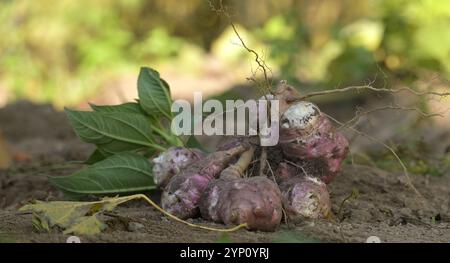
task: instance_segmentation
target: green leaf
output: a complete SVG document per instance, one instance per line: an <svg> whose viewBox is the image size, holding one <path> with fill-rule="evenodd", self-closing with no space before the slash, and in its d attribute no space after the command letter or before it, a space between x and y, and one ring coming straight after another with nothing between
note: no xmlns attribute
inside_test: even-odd
<svg viewBox="0 0 450 263"><path fill-rule="evenodd" d="M152 168L149 161L144 157L134 153L127 152L114 155L85 169L68 176L58 177L49 177L50 183L63 191L78 194L96 194L100 195L149 191L155 189L152 173Z"/></svg>
<svg viewBox="0 0 450 263"><path fill-rule="evenodd" d="M118 153L130 151L134 151L144 148L140 145L132 144L120 141L115 140L111 142L106 144L97 144L100 153L106 157Z"/></svg>
<svg viewBox="0 0 450 263"><path fill-rule="evenodd" d="M57 226L65 230L64 234L90 235L99 233L106 228L106 225L97 218L99 214L107 211L111 211L117 206L125 202L139 198L135 195L131 196L109 198L105 198L100 201L88 202L79 202L63 201L45 202L37 201L36 203L26 205L20 208L20 211L28 211L33 212L33 225L39 230L49 231L51 227Z"/></svg>
<svg viewBox="0 0 450 263"><path fill-rule="evenodd" d="M156 144L151 136L152 130L148 119L142 115L133 113L115 112L92 112L74 111L66 109L66 113L77 135L86 142L96 144L105 147L116 141L122 142L122 148L125 142L127 145L126 149L136 149L143 146L157 148L164 151L164 148ZM116 142L113 146L117 147Z"/></svg>
<svg viewBox="0 0 450 263"><path fill-rule="evenodd" d="M85 194L76 193L67 191L65 191L61 189L64 195L64 200L79 201L85 201L90 199L88 198L92 198L92 196L89 196Z"/></svg>
<svg viewBox="0 0 450 263"><path fill-rule="evenodd" d="M132 113L141 114L145 115L145 112L141 107L139 103L131 102L127 103L126 103L118 105L101 105L103 106L96 105L91 103L89 104L94 111L101 112L109 112L109 113L113 112L117 112Z"/></svg>
<svg viewBox="0 0 450 263"><path fill-rule="evenodd" d="M103 160L107 157L99 149L95 149L94 151L88 158L84 163L90 165L94 164Z"/></svg>
<svg viewBox="0 0 450 263"><path fill-rule="evenodd" d="M158 152L153 149L145 148L147 149L143 149L140 151L138 152L148 159L155 157L153 156Z"/></svg>
<svg viewBox="0 0 450 263"><path fill-rule="evenodd" d="M108 157L115 154L125 152L137 152L141 150L146 150L154 152L156 151L152 148L143 147L139 145L131 144L124 142L114 140L109 143L105 144L97 144L97 149L93 152L91 154L88 158L84 163L90 165L94 164L98 162L102 161Z"/></svg>
<svg viewBox="0 0 450 263"><path fill-rule="evenodd" d="M165 81L161 79L158 72L150 68L146 67L142 67L138 79L138 91L140 103L141 107L151 116L163 116L172 119L171 106L172 103L170 95L170 90L168 85Z"/></svg>

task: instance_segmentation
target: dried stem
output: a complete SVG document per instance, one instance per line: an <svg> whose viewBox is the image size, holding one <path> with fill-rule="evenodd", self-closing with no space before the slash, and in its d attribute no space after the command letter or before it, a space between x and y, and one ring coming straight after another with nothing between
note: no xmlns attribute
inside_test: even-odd
<svg viewBox="0 0 450 263"><path fill-rule="evenodd" d="M265 84L262 88L263 94L272 93L272 85L269 79L268 72L271 71L265 62L255 50L250 48L245 42L239 33L234 23L232 22L231 17L228 11L228 8L224 5L222 0L218 0L218 7L215 7L212 1L208 1L211 10L219 15L223 16L227 19L235 34L246 51L254 55L258 68L262 70L264 78Z"/></svg>

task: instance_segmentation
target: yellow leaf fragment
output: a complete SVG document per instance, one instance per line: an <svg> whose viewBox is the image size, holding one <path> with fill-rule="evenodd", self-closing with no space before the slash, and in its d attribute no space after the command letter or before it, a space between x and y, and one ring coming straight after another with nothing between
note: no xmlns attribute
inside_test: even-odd
<svg viewBox="0 0 450 263"><path fill-rule="evenodd" d="M105 198L99 201L89 202L82 202L60 201L46 202L36 201L36 203L23 206L19 211L28 211L33 212L35 218L33 222L38 223L38 228L43 229L48 229L54 226L58 226L65 230L64 233L84 234L86 235L99 233L106 228L106 225L99 221L97 217L98 214L107 211L112 211L116 206L133 199L137 199L137 196L128 196L122 197Z"/></svg>

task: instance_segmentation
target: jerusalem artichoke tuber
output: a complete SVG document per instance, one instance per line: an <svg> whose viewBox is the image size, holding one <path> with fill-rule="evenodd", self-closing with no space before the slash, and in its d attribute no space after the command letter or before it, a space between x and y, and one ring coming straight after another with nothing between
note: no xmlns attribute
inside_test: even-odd
<svg viewBox="0 0 450 263"><path fill-rule="evenodd" d="M246 150L247 146L248 145L242 144L234 148L224 151L220 151L210 154L203 159L190 165L172 178L163 191L161 200L162 206L167 212L184 219L194 217L198 214L198 203L205 188L211 180L217 177L220 173L229 163L234 157Z"/></svg>
<svg viewBox="0 0 450 263"><path fill-rule="evenodd" d="M325 183L316 178L308 176L299 176L294 168L285 163L281 163L278 168L276 173L277 181L278 181L282 197L282 202L287 217L291 220L300 220L306 218L316 219L317 218L325 218L330 212L331 206L329 194Z"/></svg>
<svg viewBox="0 0 450 263"><path fill-rule="evenodd" d="M203 218L212 220L216 222L222 222L228 225L237 225L246 223L248 228L254 230L273 231L280 223L282 217L281 196L280 191L276 183L265 177L259 176L247 178L241 178L243 171L248 167L253 155L252 149L243 154L237 163L222 171L220 178L210 182L200 200L200 211Z"/></svg>
<svg viewBox="0 0 450 263"><path fill-rule="evenodd" d="M297 159L321 165L320 169L315 169L323 172L320 174L313 174L313 176L318 177L326 183L329 183L336 174L340 171L342 162L346 157L348 150L348 142L344 136L338 131L333 126L326 116L322 114L317 106L309 102L301 101L293 104L285 111L281 118L280 137L280 145L285 156L293 160Z"/></svg>
<svg viewBox="0 0 450 263"><path fill-rule="evenodd" d="M195 162L204 157L203 152L197 149L189 149L181 147L172 147L167 150L161 153L155 158L152 161L154 165L153 168L153 175L155 184L163 189L166 186L171 178L185 168Z"/></svg>

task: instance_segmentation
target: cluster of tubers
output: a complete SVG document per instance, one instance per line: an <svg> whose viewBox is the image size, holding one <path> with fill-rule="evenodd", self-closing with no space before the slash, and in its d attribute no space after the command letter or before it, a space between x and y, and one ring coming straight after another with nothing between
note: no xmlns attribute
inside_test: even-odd
<svg viewBox="0 0 450 263"><path fill-rule="evenodd" d="M273 169L273 173L255 173L253 169L258 162L257 153L262 151L257 141L250 138L233 138L218 147L218 151L205 155L199 150L176 147L170 149L153 159L154 165L155 183L163 189L161 201L163 209L172 214L183 219L196 217L200 215L205 219L230 225L246 224L248 229L266 231L274 231L284 217L293 221L311 218L325 218L331 213L330 197L326 186L340 171L342 162L346 157L348 150L348 142L344 136L335 129L329 120L312 102L296 101L297 91L282 81L274 95L280 102L280 139L278 145L265 149L269 152L278 152L282 157L282 161L268 158L267 162Z"/></svg>

